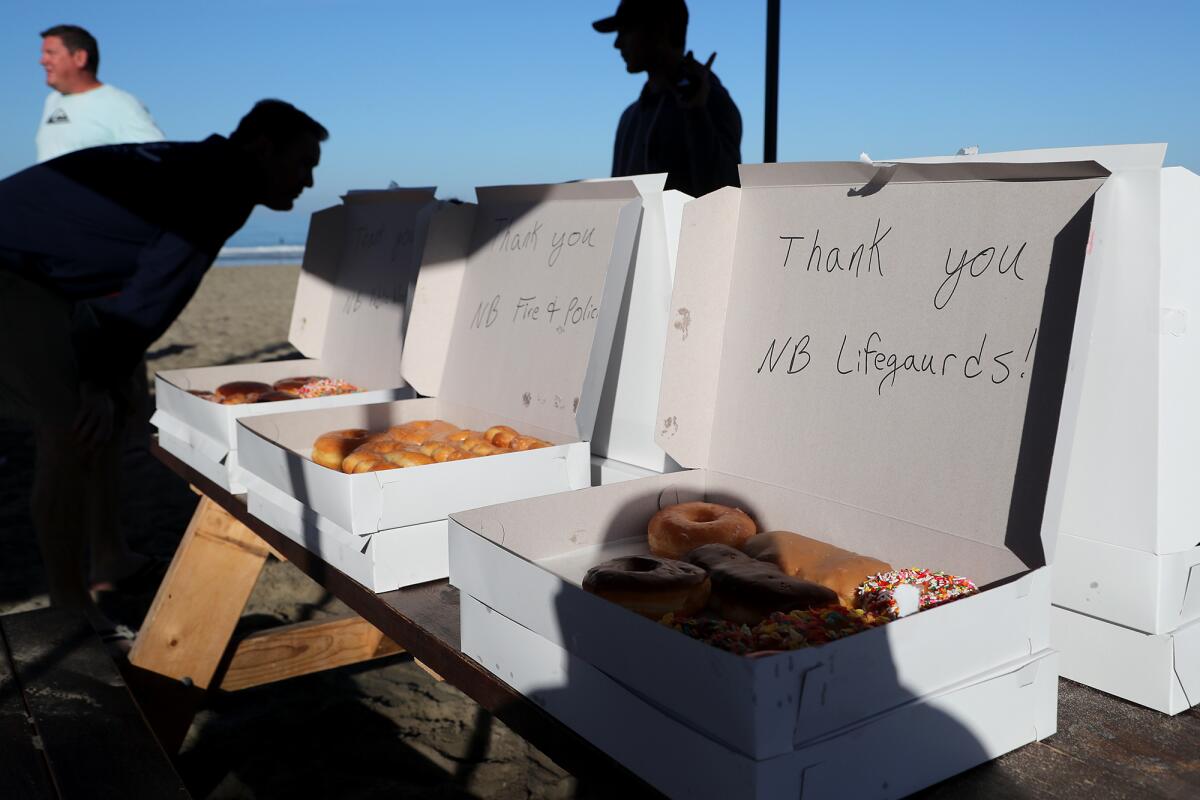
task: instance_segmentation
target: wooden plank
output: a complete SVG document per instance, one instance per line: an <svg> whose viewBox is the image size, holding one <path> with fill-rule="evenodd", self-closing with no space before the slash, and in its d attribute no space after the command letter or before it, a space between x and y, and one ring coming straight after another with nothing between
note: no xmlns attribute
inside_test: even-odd
<svg viewBox="0 0 1200 800"><path fill-rule="evenodd" d="M423 662L418 659L414 659L414 663L437 682L443 682L446 679L429 667Z"/></svg>
<svg viewBox="0 0 1200 800"><path fill-rule="evenodd" d="M151 446L151 453L175 473L200 488L207 497L216 502L273 547L277 548L290 562L446 680L491 713L565 769L592 785L606 788L596 796L659 796L650 787L578 734L460 652L458 591L441 580L378 595L250 514L242 497L235 497L156 444Z"/></svg>
<svg viewBox="0 0 1200 800"><path fill-rule="evenodd" d="M233 633L270 551L270 547L206 495L200 502L144 621L129 657L130 663L144 670L188 682L202 689L209 687L227 649Z"/></svg>
<svg viewBox="0 0 1200 800"><path fill-rule="evenodd" d="M123 683L117 669L82 615L53 608L2 617L14 669L59 795L66 800L75 798L120 797L186 798L190 797Z"/></svg>
<svg viewBox="0 0 1200 800"><path fill-rule="evenodd" d="M221 690L234 691L400 653L403 649L387 638L376 628L354 614L327 621L310 621L275 628L253 634L240 641L219 683Z"/></svg>
<svg viewBox="0 0 1200 800"><path fill-rule="evenodd" d="M35 731L32 724L6 643L7 638L4 633L4 617L0 615L0 797L41 798L58 798L50 781L48 768L40 748L35 742Z"/></svg>

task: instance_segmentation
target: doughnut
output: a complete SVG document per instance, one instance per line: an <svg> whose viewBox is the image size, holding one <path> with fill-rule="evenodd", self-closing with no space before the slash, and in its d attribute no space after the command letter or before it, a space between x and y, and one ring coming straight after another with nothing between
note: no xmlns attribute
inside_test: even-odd
<svg viewBox="0 0 1200 800"><path fill-rule="evenodd" d="M682 558L698 546L715 542L737 547L756 533L757 528L753 520L739 509L707 502L688 502L663 508L652 517L648 525L649 547L654 555L670 558Z"/></svg>
<svg viewBox="0 0 1200 800"><path fill-rule="evenodd" d="M978 589L975 583L970 580L943 572L914 568L882 572L871 576L857 588L856 593L859 606L868 613L891 619L895 619L963 597L976 593Z"/></svg>
<svg viewBox="0 0 1200 800"><path fill-rule="evenodd" d="M297 395L282 391L272 390L259 395L255 402L260 403L269 402L273 402L297 399Z"/></svg>
<svg viewBox="0 0 1200 800"><path fill-rule="evenodd" d="M726 620L740 624L756 624L772 613L826 606L836 603L837 597L833 591L818 584L786 575L775 565L753 559L736 549L723 544L711 543L692 550L686 558L689 562L706 570L712 585L708 608Z"/></svg>
<svg viewBox="0 0 1200 800"><path fill-rule="evenodd" d="M536 437L521 435L517 435L510 440L508 446L512 451L523 451L550 447L551 443Z"/></svg>
<svg viewBox="0 0 1200 800"><path fill-rule="evenodd" d="M363 429L345 429L327 433L318 437L313 445L312 460L320 465L340 471L344 459L367 440L369 433Z"/></svg>
<svg viewBox="0 0 1200 800"><path fill-rule="evenodd" d="M359 388L345 381L326 378L321 378L302 385L296 392L302 398L311 398L360 392Z"/></svg>
<svg viewBox="0 0 1200 800"><path fill-rule="evenodd" d="M268 384L251 381L235 381L219 386L215 392L219 402L226 404L241 404L257 402L259 396L272 391L272 387Z"/></svg>
<svg viewBox="0 0 1200 800"><path fill-rule="evenodd" d="M892 566L878 559L861 555L803 535L787 531L773 531L758 534L742 546L742 551L754 558L777 565L785 574L824 585L836 592L841 605L852 608L857 605L858 588L868 576L892 570Z"/></svg>
<svg viewBox="0 0 1200 800"><path fill-rule="evenodd" d="M666 615L660 620L661 624L679 631L692 638L696 639L723 650L740 655L747 655L755 650L752 628L744 624L733 623L723 619L704 616L691 616L671 613Z"/></svg>
<svg viewBox="0 0 1200 800"><path fill-rule="evenodd" d="M382 456L389 462L397 465L401 467L408 467L426 465L435 463L431 457L417 451L395 450Z"/></svg>
<svg viewBox="0 0 1200 800"><path fill-rule="evenodd" d="M434 441L445 440L448 435L458 430L457 426L442 420L416 420L392 426L388 433L391 438L413 445L422 445Z"/></svg>
<svg viewBox="0 0 1200 800"><path fill-rule="evenodd" d="M189 393L207 401L220 403L220 400L215 393L199 390L188 390Z"/></svg>
<svg viewBox="0 0 1200 800"><path fill-rule="evenodd" d="M484 434L484 437L487 441L496 446L505 448L509 447L512 440L519 435L517 431L510 427L502 425L490 427Z"/></svg>
<svg viewBox="0 0 1200 800"><path fill-rule="evenodd" d="M352 461L350 457L347 458L342 467L342 471L348 474L357 474L384 469L390 462L383 456L368 451L359 458Z"/></svg>
<svg viewBox="0 0 1200 800"><path fill-rule="evenodd" d="M679 631L690 637L735 654L757 656L820 645L886 624L889 619L872 615L861 610L836 605L810 610L795 610L785 613L773 613L754 626L703 616L668 614L660 620L661 624Z"/></svg>
<svg viewBox="0 0 1200 800"><path fill-rule="evenodd" d="M383 443L366 441L346 455L339 467L344 473L351 474L359 471L359 465L364 462L379 463L384 459L376 450L377 446Z"/></svg>
<svg viewBox="0 0 1200 800"><path fill-rule="evenodd" d="M650 556L627 556L613 559L588 569L583 582L583 589L656 621L669 613L693 614L703 608L708 599L710 579L702 568L684 562Z"/></svg>
<svg viewBox="0 0 1200 800"><path fill-rule="evenodd" d="M331 380L323 376L300 376L285 378L274 382L273 389L277 391L286 392L295 396L299 396L299 390L307 384L322 381Z"/></svg>
<svg viewBox="0 0 1200 800"><path fill-rule="evenodd" d="M795 610L785 613L774 613L753 628L754 651L784 651L820 645L886 624L889 619L839 605L807 610Z"/></svg>
<svg viewBox="0 0 1200 800"><path fill-rule="evenodd" d="M468 429L462 429L444 420L415 420L395 425L385 432L370 434L360 429L354 429L355 436L349 438L346 431L334 431L317 438L313 451L313 461L351 475L383 468L382 464L392 464L391 468L400 468L467 459L511 452L508 448L493 444L480 432ZM504 426L496 426L489 431L493 440L501 441L510 430L514 441L525 438L541 447L549 444L533 437L524 437Z"/></svg>

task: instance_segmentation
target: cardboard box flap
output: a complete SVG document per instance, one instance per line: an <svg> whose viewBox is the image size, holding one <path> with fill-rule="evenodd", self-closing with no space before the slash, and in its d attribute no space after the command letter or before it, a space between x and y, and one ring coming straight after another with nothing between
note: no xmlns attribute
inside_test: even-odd
<svg viewBox="0 0 1200 800"><path fill-rule="evenodd" d="M739 169L743 189L791 186L850 185L861 187L857 194L865 194L879 190L875 180L883 183L986 181L1070 180L1107 177L1110 171L1090 160L1041 163L995 163L978 161L945 163L902 162L869 164L861 162L811 162L788 164L742 164Z"/></svg>
<svg viewBox="0 0 1200 800"><path fill-rule="evenodd" d="M591 434L640 217L641 203L636 187L628 181L481 188L446 356L436 396L585 440ZM413 331L414 338L424 335L424 327ZM424 379L435 372L422 370Z"/></svg>
<svg viewBox="0 0 1200 800"><path fill-rule="evenodd" d="M846 190L844 177L869 182L879 170L868 165L786 165L774 179L766 167L745 170L752 187L740 190L731 265L730 246L708 242L693 208L719 202L705 198L690 205L685 217L673 305L677 312L703 300L727 306L722 332L699 339L695 316L688 340L670 337L659 416L679 424L657 436L667 452L688 467L700 466L788 488L1013 551L1031 566L1044 564L1043 517L1094 195L1106 172L1094 163L1071 165L902 165L874 191ZM731 275L727 287L695 279L692 270ZM702 402L714 404L713 423L704 429Z"/></svg>
<svg viewBox="0 0 1200 800"><path fill-rule="evenodd" d="M417 335L410 336L402 356L402 376L423 396L434 396L438 394L448 356L454 320L478 207L474 204L443 202L435 211L429 225L410 312L409 331Z"/></svg>
<svg viewBox="0 0 1200 800"><path fill-rule="evenodd" d="M327 325L333 288L335 284L345 238L345 207L338 205L318 211L311 216L301 269L296 289L288 340L300 353L310 358L320 358Z"/></svg>
<svg viewBox="0 0 1200 800"><path fill-rule="evenodd" d="M352 192L343 197L343 205L318 212L313 215L292 318L290 341L307 356L331 362L362 363L365 383L372 388L403 386L400 370L406 308L411 299L418 261L433 200L433 189L394 189Z"/></svg>
<svg viewBox="0 0 1200 800"><path fill-rule="evenodd" d="M727 299L730 284L741 194L737 189L726 187L687 203L683 211L666 348L664 356L656 441L673 458L684 466L697 467L707 464L709 459L709 431L713 430L718 382L708 370L714 369L721 350L726 325Z"/></svg>
<svg viewBox="0 0 1200 800"><path fill-rule="evenodd" d="M1158 169L1162 167L1167 148L1165 143L1109 145L1088 146L980 153L971 155L940 156L896 159L901 162L914 163L1004 162L1012 163L1081 161L1095 161L1111 172L1115 172L1133 169Z"/></svg>

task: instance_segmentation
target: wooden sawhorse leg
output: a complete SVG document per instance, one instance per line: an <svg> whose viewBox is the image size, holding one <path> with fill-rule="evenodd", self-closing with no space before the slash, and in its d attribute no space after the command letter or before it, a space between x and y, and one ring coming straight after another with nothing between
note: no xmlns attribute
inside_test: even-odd
<svg viewBox="0 0 1200 800"><path fill-rule="evenodd" d="M398 653L403 650L358 615L282 626L246 636L227 658L235 629L268 556L283 557L216 503L203 494L129 654L130 669L127 678L139 699L144 696L143 711L168 752L177 751L207 690L237 690Z"/></svg>

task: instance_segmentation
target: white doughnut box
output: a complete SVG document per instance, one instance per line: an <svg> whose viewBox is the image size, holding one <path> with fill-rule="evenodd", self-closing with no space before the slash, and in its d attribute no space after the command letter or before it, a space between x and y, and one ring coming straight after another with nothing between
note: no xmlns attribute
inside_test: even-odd
<svg viewBox="0 0 1200 800"><path fill-rule="evenodd" d="M1166 144L1144 144L1006 152L943 160L957 162L1031 162L1091 158L1113 172L1098 194L1086 267L1095 312L1085 365L1078 424L1071 443L1063 514L1058 538L1053 587L1055 646L1063 651L1063 676L1170 714L1200 703L1200 660L1180 656L1193 652L1200 612L1200 529L1196 522L1196 492L1200 470L1194 451L1200 428L1195 410L1200 400L1200 341L1191 318L1200 303L1200 274L1192 241L1200 221L1200 177L1181 167L1163 167Z"/></svg>
<svg viewBox="0 0 1200 800"><path fill-rule="evenodd" d="M237 453L236 423L240 418L305 409L321 409L384 402L413 396L399 370L408 307L412 297L426 229L435 206L432 189L397 189L380 191L354 191L345 196L341 205L313 213L295 298L288 341L307 358L161 371L155 377L156 410L150 421L158 428L160 445L229 492L240 494L247 490ZM366 391L351 394L257 404L223 405L192 395L189 390L212 391L226 382L251 380L265 383L300 375L321 375L350 382Z"/></svg>
<svg viewBox="0 0 1200 800"><path fill-rule="evenodd" d="M756 760L700 733L647 698L632 691L598 669L470 597L462 595L462 651L667 796L675 798L727 800L824 797L898 798L1057 732L1058 654L1044 650L908 700L884 713L832 733L775 757Z"/></svg>
<svg viewBox="0 0 1200 800"><path fill-rule="evenodd" d="M239 459L248 476L250 509L377 592L446 576L446 518L460 508L582 488L590 485L589 439L596 417L641 213L641 198L631 181L608 182L480 188L478 205L444 205L435 215L427 235L401 367L404 378L423 396L411 400L244 418L238 429ZM350 476L318 465L309 458L315 437L332 430L358 427L380 432L405 421L436 418L479 431L500 423L552 443L537 450Z"/></svg>
<svg viewBox="0 0 1200 800"><path fill-rule="evenodd" d="M1072 336L1085 338L1091 310L1078 304L1093 196L1108 173L1092 161L1046 165L883 166L850 163L742 166L742 189L727 188L688 203L683 220L671 310L690 323L668 336L656 437L669 456L691 470L451 514L450 582L471 598L573 656L700 735L757 762L783 756L944 689L1042 653L1050 646L1050 568L1067 469L1055 447L1071 437L1080 386ZM721 651L582 590L587 569L611 557L647 552L645 524L659 508L693 499L741 507L765 530L793 530L900 566L930 567L973 578L980 593L820 647L748 658ZM484 665L494 660L486 647L473 650Z"/></svg>

